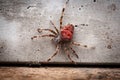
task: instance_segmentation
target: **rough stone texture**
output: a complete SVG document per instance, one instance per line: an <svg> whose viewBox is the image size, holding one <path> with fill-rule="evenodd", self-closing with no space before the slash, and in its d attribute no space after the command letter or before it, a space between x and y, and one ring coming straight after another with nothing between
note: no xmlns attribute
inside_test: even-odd
<svg viewBox="0 0 120 80"><path fill-rule="evenodd" d="M31 41L31 37L35 35L39 35L38 31L37 33L37 28L49 28L53 29L52 25L50 24L50 20L52 20L59 29L59 21L61 13L61 11L65 2L65 0L0 0L0 62L10 62L14 61L23 62L35 61L36 62L44 62L52 55L55 50L55 46L51 42L49 38L44 38L38 39ZM120 63L120 26L119 28L120 22L120 1L118 0L79 0L73 1L75 0L70 0L70 1L66 8L63 23L65 26L67 23L71 23L78 26L75 29L74 40L83 44L87 44L88 48L78 47L74 47L79 56L79 59L77 59L72 54L72 58L77 62L94 63ZM52 62L67 62L69 61L66 55L62 51L61 53L55 56L52 60Z"/></svg>

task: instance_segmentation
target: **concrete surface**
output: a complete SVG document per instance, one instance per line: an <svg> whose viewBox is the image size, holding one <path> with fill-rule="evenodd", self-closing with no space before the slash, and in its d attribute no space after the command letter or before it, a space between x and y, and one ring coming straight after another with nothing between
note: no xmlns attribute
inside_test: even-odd
<svg viewBox="0 0 120 80"><path fill-rule="evenodd" d="M38 31L37 33L37 28L49 28L53 29L52 25L50 24L50 20L52 20L59 29L59 21L61 13L61 11L65 2L65 0L0 0L0 62L28 62L32 61L39 62L44 62L52 55L55 50L55 46L51 43L50 38L42 38L36 39L32 41L31 37L35 35L39 35ZM78 47L74 47L79 56L79 60L73 55L72 54L72 59L77 62L94 63L120 63L120 4L120 0L70 0L70 1L66 8L63 23L65 26L67 23L71 23L78 26L75 29L74 40L77 42L88 45L89 48ZM69 60L66 55L62 52L61 52L52 59L51 62L68 62Z"/></svg>

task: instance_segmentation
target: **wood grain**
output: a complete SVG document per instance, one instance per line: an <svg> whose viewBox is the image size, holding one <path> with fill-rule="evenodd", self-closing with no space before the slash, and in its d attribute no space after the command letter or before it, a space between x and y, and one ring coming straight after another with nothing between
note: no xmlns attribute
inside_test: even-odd
<svg viewBox="0 0 120 80"><path fill-rule="evenodd" d="M105 68L63 68L65 67L59 68L48 68L50 67L42 68L35 68L19 67L1 67L0 70L0 80L120 80L120 68L113 69Z"/></svg>

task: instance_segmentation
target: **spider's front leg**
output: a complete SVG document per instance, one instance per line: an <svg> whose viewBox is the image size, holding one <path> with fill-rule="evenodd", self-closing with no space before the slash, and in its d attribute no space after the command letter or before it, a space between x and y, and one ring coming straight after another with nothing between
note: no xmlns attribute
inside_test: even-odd
<svg viewBox="0 0 120 80"><path fill-rule="evenodd" d="M59 31L53 22L50 20L50 22L53 26L54 28L57 32L58 35L59 33Z"/></svg>
<svg viewBox="0 0 120 80"><path fill-rule="evenodd" d="M60 18L60 22L59 20L60 24L60 29L62 29L62 22L63 24L62 20L63 22L63 18L66 6L68 4L69 0L67 0L66 3L65 3L63 8L62 11Z"/></svg>
<svg viewBox="0 0 120 80"><path fill-rule="evenodd" d="M34 38L47 37L56 37L56 35L58 35L54 30L50 29L42 29L38 28L37 30L40 34L42 31L48 31L52 33L52 34L40 35L35 36L31 37L32 41Z"/></svg>
<svg viewBox="0 0 120 80"><path fill-rule="evenodd" d="M51 34L47 34L45 35L39 35L31 37L32 40L36 38L45 37L57 37L55 35Z"/></svg>
<svg viewBox="0 0 120 80"><path fill-rule="evenodd" d="M56 55L57 55L58 52L59 54L60 46L61 45L57 44L56 50L54 54L47 60L48 62Z"/></svg>
<svg viewBox="0 0 120 80"><path fill-rule="evenodd" d="M42 31L48 31L54 34L54 35L58 35L57 34L54 30L50 29L42 29L38 28L37 30L40 34Z"/></svg>

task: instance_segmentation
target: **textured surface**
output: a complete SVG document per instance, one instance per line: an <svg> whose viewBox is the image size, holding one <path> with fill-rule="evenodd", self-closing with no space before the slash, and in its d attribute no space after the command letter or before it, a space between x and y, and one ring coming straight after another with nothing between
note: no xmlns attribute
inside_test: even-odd
<svg viewBox="0 0 120 80"><path fill-rule="evenodd" d="M11 61L26 62L32 61L39 62L44 62L52 55L55 50L55 46L51 42L49 38L44 38L38 39L31 41L31 37L35 35L39 35L38 31L37 33L37 28L49 28L53 29L52 25L50 24L50 20L52 20L59 29L59 21L61 13L61 11L65 2L65 0L16 0L0 0L0 61L3 62L13 62ZM72 58L77 62L94 63L120 63L120 10L120 0L79 0L73 1L75 0L70 0L69 4L67 6L63 22L64 25L68 23L71 23L78 26L75 29L74 40L83 44L87 44L88 48L78 47L74 47L79 56L79 59L77 59L72 54ZM65 62L69 61L66 55L62 51L61 53L55 56L52 60L52 62Z"/></svg>
<svg viewBox="0 0 120 80"><path fill-rule="evenodd" d="M91 68L48 68L50 67L46 68L48 67L44 68L32 68L18 67L20 68L15 67L11 68L13 67L1 67L0 70L0 79L3 80L14 80L12 79L17 80L42 80L40 79L45 80L120 80L120 70L119 68L117 69L100 68L99 69L97 68L93 68L95 69Z"/></svg>

